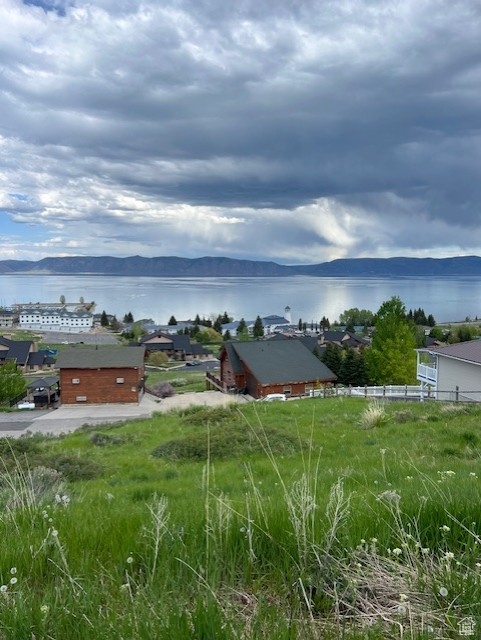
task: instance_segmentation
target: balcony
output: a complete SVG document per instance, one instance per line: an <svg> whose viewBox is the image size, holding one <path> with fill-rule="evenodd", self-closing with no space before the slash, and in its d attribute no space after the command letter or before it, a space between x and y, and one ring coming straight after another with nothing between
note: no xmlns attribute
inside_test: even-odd
<svg viewBox="0 0 481 640"><path fill-rule="evenodd" d="M423 364L417 364L417 380L430 384L435 385L437 384L437 368Z"/></svg>

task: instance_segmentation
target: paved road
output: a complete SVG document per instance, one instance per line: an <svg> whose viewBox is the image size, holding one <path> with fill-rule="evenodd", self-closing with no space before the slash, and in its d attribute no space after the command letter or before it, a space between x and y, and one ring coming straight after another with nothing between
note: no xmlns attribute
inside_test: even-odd
<svg viewBox="0 0 481 640"><path fill-rule="evenodd" d="M19 437L29 432L33 433L37 432L56 435L71 432L86 424L93 425L122 422L139 418L147 418L157 411L161 413L194 405L207 406L217 406L235 402L247 402L249 398L242 396L233 396L214 391L179 394L159 402L146 393L139 405L130 405L114 404L104 405L62 406L58 409L47 411L36 410L23 412L7 413L0 413L0 437Z"/></svg>

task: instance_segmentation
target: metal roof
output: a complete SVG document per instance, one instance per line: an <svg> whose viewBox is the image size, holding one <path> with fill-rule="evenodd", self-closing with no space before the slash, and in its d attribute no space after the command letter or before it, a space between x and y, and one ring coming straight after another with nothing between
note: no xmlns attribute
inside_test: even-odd
<svg viewBox="0 0 481 640"><path fill-rule="evenodd" d="M314 380L325 381L336 380L335 374L306 347L298 340L290 340L225 343L228 354L234 351L239 361L247 367L261 384L273 384L301 382L309 382ZM238 368L238 362L232 362L234 372Z"/></svg>
<svg viewBox="0 0 481 640"><path fill-rule="evenodd" d="M61 350L57 358L57 367L60 369L68 369L121 368L126 368L139 367L143 366L145 349L142 345L138 347L112 347L88 348L80 347Z"/></svg>

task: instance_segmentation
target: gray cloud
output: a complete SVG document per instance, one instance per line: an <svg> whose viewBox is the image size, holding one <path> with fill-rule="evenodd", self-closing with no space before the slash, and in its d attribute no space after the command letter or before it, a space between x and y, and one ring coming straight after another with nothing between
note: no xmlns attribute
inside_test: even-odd
<svg viewBox="0 0 481 640"><path fill-rule="evenodd" d="M93 6L84 2L2 0L5 35L0 44L0 207L14 222L42 227L45 237L42 253L58 253L63 241L66 253L156 254L174 251L183 255L223 254L292 262L314 262L349 255L444 255L479 251L480 197L481 8L475 0L455 4L446 0L406 0L400 4L383 0L361 3L351 0L261 3L248 0L233 5L220 0L146 2L105 0ZM22 258L39 253L26 239L23 248L12 241L12 252ZM92 247L92 229L100 239ZM24 201L11 196L23 193Z"/></svg>

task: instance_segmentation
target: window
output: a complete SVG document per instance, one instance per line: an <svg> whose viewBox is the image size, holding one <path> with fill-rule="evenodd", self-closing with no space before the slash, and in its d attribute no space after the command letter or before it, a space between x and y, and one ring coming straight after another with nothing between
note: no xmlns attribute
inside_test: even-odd
<svg viewBox="0 0 481 640"><path fill-rule="evenodd" d="M305 392L306 394L310 394L310 391L313 390L313 384L306 384L305 387Z"/></svg>
<svg viewBox="0 0 481 640"><path fill-rule="evenodd" d="M116 383L119 384L123 384L125 381L123 377L120 377L116 379Z"/></svg>
<svg viewBox="0 0 481 640"><path fill-rule="evenodd" d="M283 388L283 392L286 396L290 396L292 391L292 390L291 386L284 386Z"/></svg>
<svg viewBox="0 0 481 640"><path fill-rule="evenodd" d="M80 379L76 378L73 378L72 380L72 384L80 384Z"/></svg>
<svg viewBox="0 0 481 640"><path fill-rule="evenodd" d="M85 396L76 396L76 401L79 402L85 402L87 401L87 397Z"/></svg>

